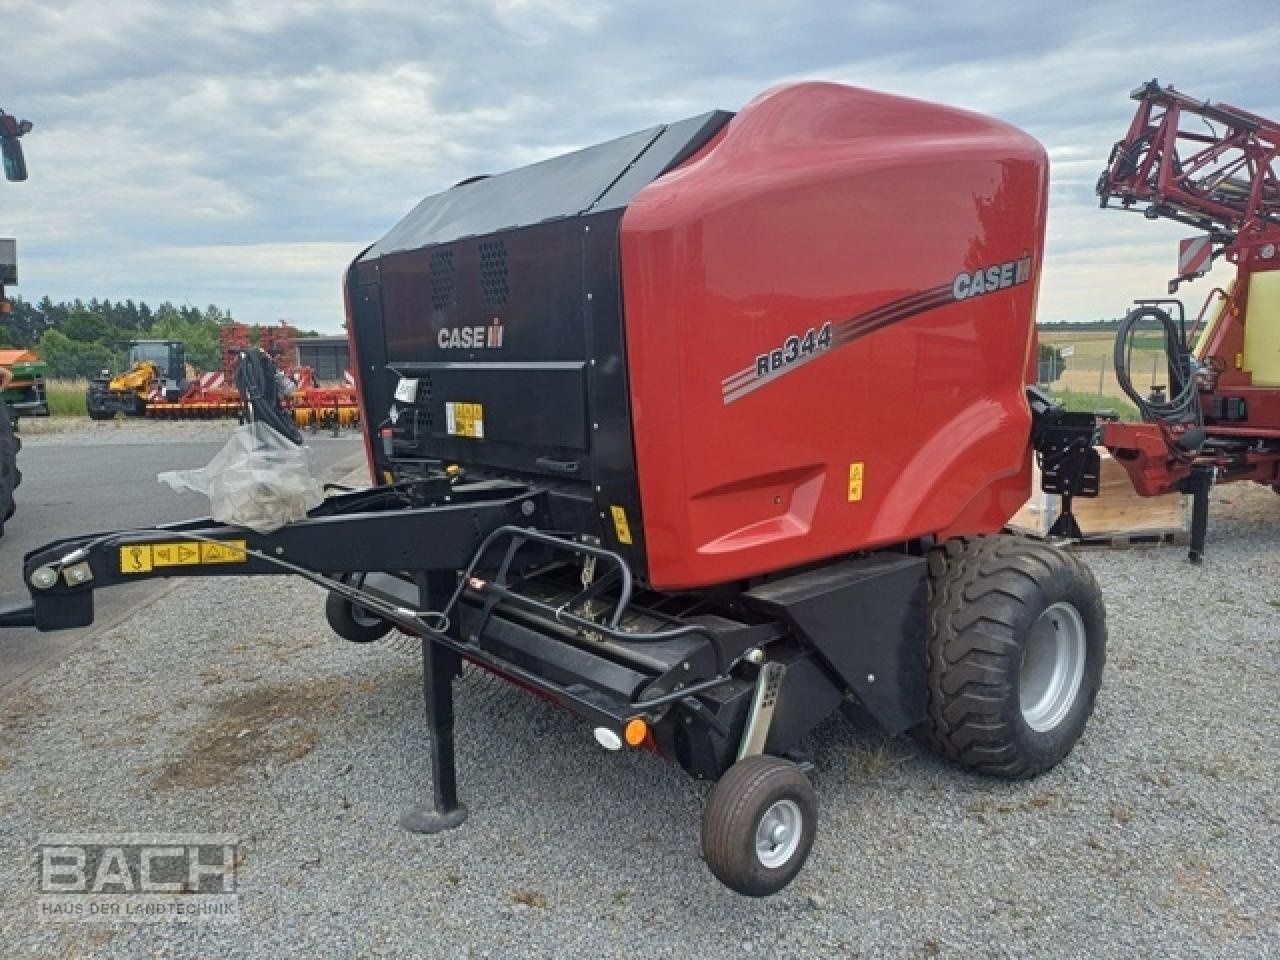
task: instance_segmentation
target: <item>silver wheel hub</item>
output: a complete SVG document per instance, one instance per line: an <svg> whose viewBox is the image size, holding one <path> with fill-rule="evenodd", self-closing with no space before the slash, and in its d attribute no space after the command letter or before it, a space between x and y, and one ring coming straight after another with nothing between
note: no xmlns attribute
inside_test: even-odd
<svg viewBox="0 0 1280 960"><path fill-rule="evenodd" d="M1031 729L1041 733L1050 732L1061 724L1075 703L1083 680L1086 657L1086 631L1078 610L1071 603L1059 602L1048 606L1032 626L1025 647L1019 677L1019 697L1024 720Z"/></svg>
<svg viewBox="0 0 1280 960"><path fill-rule="evenodd" d="M784 799L776 802L766 810L757 827L755 846L757 858L764 867L774 869L783 866L794 856L799 846L803 829L803 816L798 805L790 799Z"/></svg>
<svg viewBox="0 0 1280 960"><path fill-rule="evenodd" d="M354 622L358 625L365 627L378 627L382 622L380 618L370 613L362 607L357 606L353 604L351 608L351 615Z"/></svg>

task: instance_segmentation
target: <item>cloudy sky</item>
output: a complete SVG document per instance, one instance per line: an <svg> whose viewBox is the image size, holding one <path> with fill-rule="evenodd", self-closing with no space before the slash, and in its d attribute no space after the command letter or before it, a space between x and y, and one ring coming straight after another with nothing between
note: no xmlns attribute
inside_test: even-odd
<svg viewBox="0 0 1280 960"><path fill-rule="evenodd" d="M1028 130L1047 146L1054 166L1042 320L1115 316L1132 297L1161 293L1185 228L1097 210L1092 187L1109 148L1131 118L1130 89L1154 75L1191 93L1280 117L1280 4L1275 0L1238 0L1218 14L1206 2L967 2L664 2L607 3L602 0L357 0L190 2L171 0L0 0L0 107L37 124L25 141L31 180L0 185L0 236L18 237L22 295L217 303L249 323L288 318L303 326L336 331L341 325L340 274L354 253L381 235L422 197L477 172L494 172L713 107L735 109L771 84L800 79L829 79L953 104L997 115ZM1183 290L1198 301L1204 282Z"/></svg>

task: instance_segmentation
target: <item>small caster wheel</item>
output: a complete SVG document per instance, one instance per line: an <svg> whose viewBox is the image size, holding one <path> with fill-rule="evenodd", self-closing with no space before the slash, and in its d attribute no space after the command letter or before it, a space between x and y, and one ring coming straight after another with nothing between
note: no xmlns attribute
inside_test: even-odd
<svg viewBox="0 0 1280 960"><path fill-rule="evenodd" d="M780 891L798 874L810 852L816 831L817 801L811 782L794 762L771 756L749 756L735 763L712 789L704 813L702 831L702 854L712 873L729 888L746 896L763 897Z"/></svg>
<svg viewBox="0 0 1280 960"><path fill-rule="evenodd" d="M327 597L325 607L326 618L331 628L343 639L356 643L369 643L382 638L392 630L394 625L360 607L345 597L337 593L330 592Z"/></svg>

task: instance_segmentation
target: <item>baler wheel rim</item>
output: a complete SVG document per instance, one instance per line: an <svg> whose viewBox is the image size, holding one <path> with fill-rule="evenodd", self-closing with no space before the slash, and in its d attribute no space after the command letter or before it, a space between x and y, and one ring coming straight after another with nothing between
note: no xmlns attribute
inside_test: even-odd
<svg viewBox="0 0 1280 960"><path fill-rule="evenodd" d="M370 613L363 608L352 604L351 617L356 624L366 627L376 627L386 622L375 615Z"/></svg>
<svg viewBox="0 0 1280 960"><path fill-rule="evenodd" d="M756 856L765 867L775 869L784 865L793 857L800 843L803 825L803 816L796 802L784 797L767 809L759 821L756 832Z"/></svg>
<svg viewBox="0 0 1280 960"><path fill-rule="evenodd" d="M1069 602L1057 602L1046 608L1030 630L1019 673L1019 698L1024 721L1036 732L1052 731L1065 719L1077 697L1084 675L1086 656L1085 628L1079 611Z"/></svg>

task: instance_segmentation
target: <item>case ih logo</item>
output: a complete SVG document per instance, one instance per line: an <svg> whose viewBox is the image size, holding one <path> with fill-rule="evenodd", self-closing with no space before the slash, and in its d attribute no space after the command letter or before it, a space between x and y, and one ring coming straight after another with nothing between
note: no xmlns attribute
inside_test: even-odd
<svg viewBox="0 0 1280 960"><path fill-rule="evenodd" d="M489 326L444 327L440 330L437 338L438 346L443 349L497 349L503 346L504 327L500 318L495 317Z"/></svg>
<svg viewBox="0 0 1280 960"><path fill-rule="evenodd" d="M1029 255L1018 259L972 271L961 272L950 282L891 301L870 311L835 323L829 322L790 337L780 346L758 355L752 364L724 378L721 383L723 403L732 403L829 352L883 328L929 311L976 297L995 293L1027 282L1032 277L1032 259Z"/></svg>
<svg viewBox="0 0 1280 960"><path fill-rule="evenodd" d="M952 286L953 298L958 301L985 294L989 294L1026 282L1031 274L1031 257L1027 257L971 272L962 272L955 277Z"/></svg>

